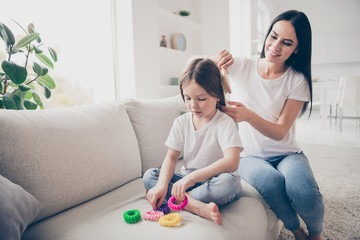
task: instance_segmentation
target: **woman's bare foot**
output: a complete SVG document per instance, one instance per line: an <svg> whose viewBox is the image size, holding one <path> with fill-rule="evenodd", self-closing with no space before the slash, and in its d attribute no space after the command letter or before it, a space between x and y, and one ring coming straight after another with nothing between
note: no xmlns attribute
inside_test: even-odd
<svg viewBox="0 0 360 240"><path fill-rule="evenodd" d="M309 239L306 237L308 237L303 228L299 227L297 230L293 231L292 232L295 238L295 240L305 240Z"/></svg>
<svg viewBox="0 0 360 240"><path fill-rule="evenodd" d="M223 224L222 223L222 220L218 206L214 203L213 202L209 203L206 203L196 200L189 195L191 194L187 194L188 200L188 204L185 208L185 210L189 211L207 219L208 219L219 225Z"/></svg>
<svg viewBox="0 0 360 240"><path fill-rule="evenodd" d="M322 233L318 234L309 234L309 240L322 240L323 238L322 237Z"/></svg>

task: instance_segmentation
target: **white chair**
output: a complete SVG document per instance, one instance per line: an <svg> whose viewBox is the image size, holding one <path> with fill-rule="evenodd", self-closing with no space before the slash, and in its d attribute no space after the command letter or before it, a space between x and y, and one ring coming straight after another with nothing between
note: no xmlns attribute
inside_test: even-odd
<svg viewBox="0 0 360 240"><path fill-rule="evenodd" d="M342 83L343 84L339 103L339 117L340 133L342 130L342 120L344 112L344 110L347 110L356 111L356 126L359 126L358 121L359 121L360 101L360 76L345 76Z"/></svg>

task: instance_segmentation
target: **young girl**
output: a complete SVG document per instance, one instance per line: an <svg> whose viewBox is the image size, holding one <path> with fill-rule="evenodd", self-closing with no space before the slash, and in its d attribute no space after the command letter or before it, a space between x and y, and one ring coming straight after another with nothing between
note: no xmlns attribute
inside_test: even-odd
<svg viewBox="0 0 360 240"><path fill-rule="evenodd" d="M180 88L181 94L190 112L176 118L174 122L166 143L168 150L160 170L156 168L148 169L143 176L144 185L147 190L146 198L154 209L160 207L164 200L168 200L172 195L179 201L183 201L187 197L189 203L184 209L213 221L220 226L222 221L218 206L230 203L240 197L241 187L239 174L234 173L238 168L242 144L234 121L227 115L218 110L221 105L225 105L225 100L223 90L221 86L221 75L215 63L209 59L197 58L190 63L180 77ZM174 173L176 164L180 156L181 151L183 151L183 166L180 173Z"/></svg>
<svg viewBox="0 0 360 240"><path fill-rule="evenodd" d="M262 52L259 59L233 58L229 52L225 51L220 52L218 56L218 66L228 70L233 82L233 89L239 94L236 98L237 102L229 102L234 107L225 107L221 109L239 123L239 133L243 141L245 151L241 159L239 170L241 177L256 188L266 201L288 230L292 231L296 240L315 239L322 239L322 228L324 213L324 203L307 158L297 143L295 136L295 119L306 111L309 101L311 110L312 91L311 78L311 28L308 19L304 13L294 10L283 13L276 17L270 26L264 43ZM301 228L298 215L302 218L307 226L308 234Z"/></svg>

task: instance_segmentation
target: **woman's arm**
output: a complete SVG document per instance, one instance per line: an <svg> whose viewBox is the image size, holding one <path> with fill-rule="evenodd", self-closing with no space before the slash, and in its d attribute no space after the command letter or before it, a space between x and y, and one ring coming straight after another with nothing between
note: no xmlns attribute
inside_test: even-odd
<svg viewBox="0 0 360 240"><path fill-rule="evenodd" d="M283 139L287 134L297 117L301 110L304 103L303 101L288 99L285 104L283 109L277 122L273 123L262 118L258 115L246 107L242 103L232 101L227 102L234 107L222 107L222 111L226 113L231 117L237 122L246 121L258 131L264 135L274 140L279 141Z"/></svg>
<svg viewBox="0 0 360 240"><path fill-rule="evenodd" d="M166 196L169 183L174 174L175 170L176 164L180 155L180 152L169 148L166 155L161 167L159 178L157 183L155 187L151 188L148 192L146 197L147 197L148 202L152 205L153 209L156 209L161 206Z"/></svg>
<svg viewBox="0 0 360 240"><path fill-rule="evenodd" d="M233 172L237 170L239 164L240 158L240 147L227 148L223 153L224 157L215 162L208 166L201 169L196 170L190 173L174 184L172 190L172 195L177 199L181 201L185 199L185 191L196 183L205 181L211 178L211 177L219 175L221 173L229 172Z"/></svg>

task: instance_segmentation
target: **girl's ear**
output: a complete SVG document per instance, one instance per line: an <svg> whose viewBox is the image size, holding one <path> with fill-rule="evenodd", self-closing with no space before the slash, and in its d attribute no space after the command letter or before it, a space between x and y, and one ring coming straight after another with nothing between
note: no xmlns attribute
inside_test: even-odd
<svg viewBox="0 0 360 240"><path fill-rule="evenodd" d="M299 48L296 48L294 52L296 54L298 54L299 50Z"/></svg>

